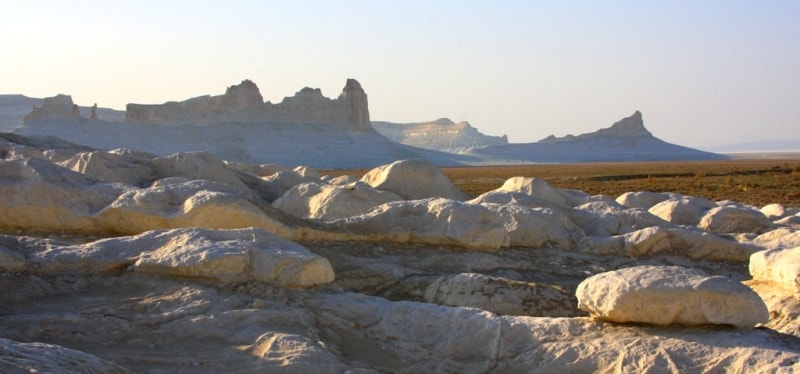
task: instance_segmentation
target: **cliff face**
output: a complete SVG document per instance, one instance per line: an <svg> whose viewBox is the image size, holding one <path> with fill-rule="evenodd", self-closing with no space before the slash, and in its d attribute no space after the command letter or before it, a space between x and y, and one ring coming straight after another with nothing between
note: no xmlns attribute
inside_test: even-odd
<svg viewBox="0 0 800 374"><path fill-rule="evenodd" d="M45 98L41 107L33 106L31 112L23 117L23 121L44 120L71 120L81 118L79 107L73 103L72 96L60 94L49 98Z"/></svg>
<svg viewBox="0 0 800 374"><path fill-rule="evenodd" d="M246 80L240 84L229 87L224 95L214 96L202 96L179 102L169 102L158 105L127 104L126 121L172 126L189 125L205 125L228 122L247 123L318 124L326 124L341 125L357 131L366 131L369 127L369 117L367 96L357 81L349 78L342 92L336 100L324 97L319 89L303 88L293 96L284 98L281 103L275 104L268 102L264 103L258 87L252 81Z"/></svg>
<svg viewBox="0 0 800 374"><path fill-rule="evenodd" d="M461 153L472 149L495 145L508 144L507 136L490 136L482 133L467 122L455 123L449 119L443 118L434 121L418 123L400 124L385 122L373 122L372 126L379 132L391 140L400 143L416 147L452 153Z"/></svg>

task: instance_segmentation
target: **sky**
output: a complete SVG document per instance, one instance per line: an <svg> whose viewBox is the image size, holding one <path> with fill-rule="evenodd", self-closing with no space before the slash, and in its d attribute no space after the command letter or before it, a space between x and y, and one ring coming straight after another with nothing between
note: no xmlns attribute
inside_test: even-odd
<svg viewBox="0 0 800 374"><path fill-rule="evenodd" d="M444 117L467 122L488 135L507 135L512 143L533 142L551 135L576 135L607 127L639 109L649 130L664 141L697 148L774 139L800 139L800 1L682 1L379 1L146 1L0 1L0 93L44 97L68 93L77 104L123 109L127 103L159 104L208 94L221 95L227 87L249 78L258 85L265 100L276 103L305 87L320 88L326 97L338 97L348 77L358 79L368 96L371 120L420 123Z"/></svg>

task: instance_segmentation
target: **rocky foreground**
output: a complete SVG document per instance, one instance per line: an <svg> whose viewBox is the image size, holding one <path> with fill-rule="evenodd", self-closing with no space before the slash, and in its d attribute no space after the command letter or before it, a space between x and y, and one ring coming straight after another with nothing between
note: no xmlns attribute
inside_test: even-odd
<svg viewBox="0 0 800 374"><path fill-rule="evenodd" d="M666 193L633 192L614 198L554 188L538 178L511 178L499 189L471 198L460 192L429 162L411 159L377 167L362 178L321 176L313 169L227 163L205 153L182 153L164 157L126 150L98 151L53 139L0 133L0 241L0 372L284 372L288 373L457 372L800 372L800 216L797 209L775 204L759 208Z"/></svg>

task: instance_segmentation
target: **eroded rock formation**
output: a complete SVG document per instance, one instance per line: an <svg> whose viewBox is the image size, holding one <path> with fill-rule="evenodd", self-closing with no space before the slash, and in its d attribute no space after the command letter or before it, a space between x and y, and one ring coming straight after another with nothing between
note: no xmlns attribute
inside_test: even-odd
<svg viewBox="0 0 800 374"><path fill-rule="evenodd" d="M240 84L229 87L223 95L215 96L201 96L178 102L169 102L158 105L128 104L126 110L126 121L175 126L186 125L205 125L231 122L244 123L322 124L343 126L356 131L365 131L370 128L367 96L359 83L353 79L348 79L339 97L335 99L325 98L319 89L304 88L291 97L287 97L279 104L263 103L263 98L256 84L249 80L244 80Z"/></svg>

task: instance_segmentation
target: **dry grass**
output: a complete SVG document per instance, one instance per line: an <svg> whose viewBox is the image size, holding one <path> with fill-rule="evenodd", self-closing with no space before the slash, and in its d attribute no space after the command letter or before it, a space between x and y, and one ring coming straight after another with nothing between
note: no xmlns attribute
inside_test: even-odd
<svg viewBox="0 0 800 374"><path fill-rule="evenodd" d="M593 195L600 194L615 197L625 192L632 191L674 192L686 195L704 197L715 201L730 200L759 207L771 203L780 203L788 207L800 207L800 160L732 160L724 161L662 162L562 164L444 168L442 170L459 189L473 197L501 186L506 179L516 176L543 178L555 187L581 190ZM325 173L334 175L348 174L361 177L368 169L329 171Z"/></svg>

